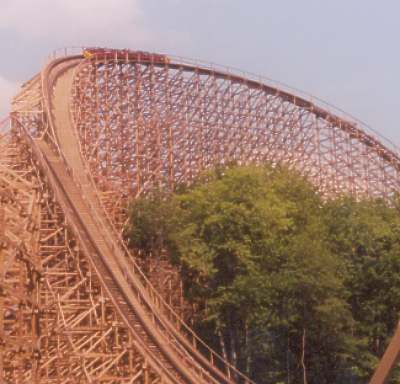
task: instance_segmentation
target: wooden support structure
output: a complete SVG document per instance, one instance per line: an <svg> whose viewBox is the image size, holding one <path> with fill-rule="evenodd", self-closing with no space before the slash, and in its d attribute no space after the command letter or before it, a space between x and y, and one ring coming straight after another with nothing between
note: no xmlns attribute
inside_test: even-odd
<svg viewBox="0 0 400 384"><path fill-rule="evenodd" d="M400 158L395 153L349 118L333 113L285 90L217 68L162 56L114 50L101 54L97 54L65 56L50 62L41 73L25 84L14 100L11 118L12 131L0 137L0 383L130 383L158 384L182 383L211 384L253 383L201 341L183 321L188 315L178 271L162 257L156 261L141 263L126 247L120 234L127 217L127 200L158 187L172 189L179 182L191 182L203 169L233 162L241 164L270 162L286 164L307 176L325 197L349 194L357 198L362 196L388 198L400 190ZM397 359L399 330L376 374L380 379L386 376Z"/></svg>
<svg viewBox="0 0 400 384"><path fill-rule="evenodd" d="M388 346L374 373L373 377L371 379L370 384L384 384L389 378L390 373L394 368L398 362L400 357L400 322L399 322L396 329L395 333Z"/></svg>

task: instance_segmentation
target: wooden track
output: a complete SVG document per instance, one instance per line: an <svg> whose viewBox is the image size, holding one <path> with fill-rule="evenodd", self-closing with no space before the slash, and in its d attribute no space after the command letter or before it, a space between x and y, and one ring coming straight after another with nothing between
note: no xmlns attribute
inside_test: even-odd
<svg viewBox="0 0 400 384"><path fill-rule="evenodd" d="M398 155L348 118L334 114L303 98L258 81L213 68L176 60L157 63L135 61L135 55L126 54L126 58L87 60L79 54L54 59L36 76L26 83L14 100L10 135L0 137L0 242L0 341L0 383L253 383L201 341L182 320L178 307L171 308L174 301L157 291L126 248L119 231L125 218L124 205L128 196L138 196L156 185L172 189L175 182L190 181L204 168L233 161L241 163L284 162L308 176L325 196L336 196L345 193L358 196L390 198L400 187L400 161Z"/></svg>
<svg viewBox="0 0 400 384"><path fill-rule="evenodd" d="M150 365L156 370L166 383L189 383L212 382L212 378L203 379L201 366L196 374L191 373L191 364L181 364L190 358L184 354L178 355L171 347L172 342L168 339L153 326L153 320L143 311L143 305L139 302L138 297L145 301L145 290L134 280L136 291L133 290L123 273L124 269L129 269L129 265L125 262L123 254L118 255L118 246L106 233L107 227L101 220L101 212L95 212L97 207L88 207L87 201L96 201L90 182L86 176L79 150L79 144L73 130L69 115L69 99L74 65L65 69L61 62L60 76L55 75L54 94L50 101L54 124L54 130L62 153L66 162L73 172L73 178L67 174L65 164L61 158L53 153L49 146L43 141L35 142L43 156L45 162L54 178L54 189L59 188L64 196L59 197L58 201L69 201L69 207L66 202L63 209L67 214L67 218L78 226L77 232L79 237L84 236L81 240L81 244L88 248L85 253L91 257L91 261L105 289L113 302L124 322L130 330ZM156 311L150 307L153 317L157 316ZM94 219L94 215L100 218L98 222Z"/></svg>
<svg viewBox="0 0 400 384"><path fill-rule="evenodd" d="M43 95L41 106L45 108L48 133L52 135L50 141L45 134L40 138L32 138L28 131L23 129L22 125L18 128L20 137L27 142L32 151L32 156L41 175L45 175L47 185L64 215L69 227L97 278L102 290L108 298L132 345L143 362L140 366L141 370L118 378L118 381L141 382L186 383L232 383L230 372L235 372L234 368L227 365L229 371L222 372L194 348L162 312L157 306L157 302L149 294L149 290L132 271L132 267L118 241L112 235L112 229L104 218L104 212L97 197L80 153L78 137L70 120L69 100L74 69L79 61L75 58L67 58L51 63L42 74L41 84ZM234 374L239 381L251 381L238 373ZM77 345L68 336L70 344ZM46 381L52 382L51 373ZM54 381L61 380L56 374ZM90 376L83 372L82 376ZM29 83L28 90L33 85ZM26 377L32 378L32 374ZM71 379L65 378L66 382Z"/></svg>

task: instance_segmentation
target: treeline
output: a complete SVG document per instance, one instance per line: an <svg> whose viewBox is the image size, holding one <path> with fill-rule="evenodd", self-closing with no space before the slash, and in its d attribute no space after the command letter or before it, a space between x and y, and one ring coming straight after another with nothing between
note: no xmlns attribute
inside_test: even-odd
<svg viewBox="0 0 400 384"><path fill-rule="evenodd" d="M196 307L195 327L199 334L228 360L260 384L295 383L322 384L365 383L382 355L399 319L400 301L400 218L396 200L388 204L382 200L357 201L347 198L325 201L302 176L285 168L265 166L221 168L203 175L191 186L179 186L172 195L158 191L132 202L130 208L130 221L125 232L131 246L142 250L143 257L158 257L163 249L168 252L172 263L181 267L186 299ZM400 374L394 373L393 382L400 380Z"/></svg>

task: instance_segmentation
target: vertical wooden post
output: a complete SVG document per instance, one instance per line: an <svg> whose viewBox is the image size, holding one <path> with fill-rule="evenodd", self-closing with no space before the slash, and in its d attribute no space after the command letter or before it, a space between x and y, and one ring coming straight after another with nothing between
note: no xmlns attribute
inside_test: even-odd
<svg viewBox="0 0 400 384"><path fill-rule="evenodd" d="M144 384L149 384L150 380L149 382L149 373L146 359L143 364L143 370Z"/></svg>

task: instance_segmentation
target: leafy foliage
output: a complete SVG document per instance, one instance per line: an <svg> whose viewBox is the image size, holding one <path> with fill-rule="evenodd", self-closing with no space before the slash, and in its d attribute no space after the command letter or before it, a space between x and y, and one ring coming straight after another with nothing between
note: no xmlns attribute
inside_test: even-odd
<svg viewBox="0 0 400 384"><path fill-rule="evenodd" d="M371 373L371 369L377 362L377 357L382 355L396 326L399 319L400 307L400 218L398 210L395 206L390 206L382 200L367 200L358 202L347 198L329 202L325 207L326 219L328 223L331 248L334 253L342 258L346 269L345 287L348 293L348 302L351 308L354 325L353 330L356 339L361 347L354 355L353 369L365 381ZM398 382L399 376L397 372L393 376L393 382Z"/></svg>
<svg viewBox="0 0 400 384"><path fill-rule="evenodd" d="M369 376L397 322L400 303L400 273L399 240L400 222L397 210L382 201L357 202L350 199L323 202L312 186L300 175L285 168L264 166L220 168L202 175L192 186L180 186L175 193L169 195L158 191L131 203L129 224L125 232L131 246L143 250L145 257L158 257L161 251L167 250L172 262L181 267L187 297L198 309L195 325L203 337L233 363L259 383L362 383Z"/></svg>

